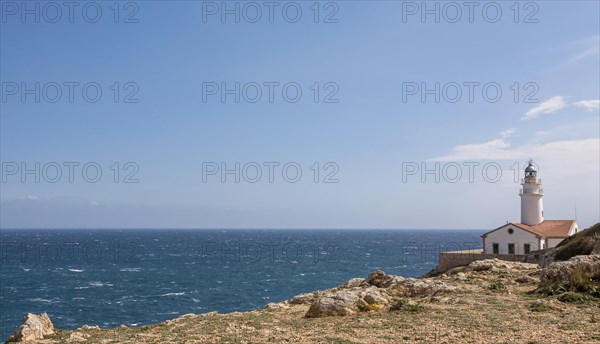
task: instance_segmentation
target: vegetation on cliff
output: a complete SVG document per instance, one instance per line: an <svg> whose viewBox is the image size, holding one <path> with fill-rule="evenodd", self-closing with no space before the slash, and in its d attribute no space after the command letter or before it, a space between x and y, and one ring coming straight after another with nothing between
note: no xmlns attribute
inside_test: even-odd
<svg viewBox="0 0 600 344"><path fill-rule="evenodd" d="M550 253L554 255L554 260L561 261L566 261L577 255L585 255L600 254L600 223L598 223L593 226L582 231L572 236L567 238L557 245L556 248L550 250Z"/></svg>

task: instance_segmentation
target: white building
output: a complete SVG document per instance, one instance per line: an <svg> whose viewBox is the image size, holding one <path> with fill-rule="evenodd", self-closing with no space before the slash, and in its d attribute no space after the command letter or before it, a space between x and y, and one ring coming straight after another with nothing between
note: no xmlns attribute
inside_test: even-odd
<svg viewBox="0 0 600 344"><path fill-rule="evenodd" d="M521 202L521 222L508 223L482 235L485 254L526 254L536 250L554 247L567 237L580 231L575 220L544 220L543 205L543 190L541 186L541 180L537 176L537 171L531 160L525 170L525 177L522 181L522 188L520 192Z"/></svg>

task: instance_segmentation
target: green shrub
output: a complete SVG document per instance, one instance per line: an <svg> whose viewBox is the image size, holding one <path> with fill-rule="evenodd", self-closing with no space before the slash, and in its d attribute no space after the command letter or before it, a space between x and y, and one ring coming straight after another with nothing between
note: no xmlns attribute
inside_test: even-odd
<svg viewBox="0 0 600 344"><path fill-rule="evenodd" d="M590 278L589 277L590 273L581 267L577 266L570 277L570 281L569 281L572 289L575 290L580 291L584 291L584 289L588 282Z"/></svg>
<svg viewBox="0 0 600 344"><path fill-rule="evenodd" d="M359 311L365 312L369 310L369 308L367 304L359 303L356 304L356 305Z"/></svg>
<svg viewBox="0 0 600 344"><path fill-rule="evenodd" d="M379 309L383 306L376 304L369 304L368 306L369 310L374 311L380 310Z"/></svg>
<svg viewBox="0 0 600 344"><path fill-rule="evenodd" d="M549 311L553 310L553 307L546 303L541 300L537 300L529 304L529 307L530 311L535 312L542 312Z"/></svg>
<svg viewBox="0 0 600 344"><path fill-rule="evenodd" d="M356 305L359 311L366 312L371 311L375 311L379 310L382 306L377 304L373 304L357 303Z"/></svg>
<svg viewBox="0 0 600 344"><path fill-rule="evenodd" d="M559 301L567 303L578 303L583 302L588 300L587 296L583 294L574 292L566 292L559 295L558 298Z"/></svg>
<svg viewBox="0 0 600 344"><path fill-rule="evenodd" d="M506 291L507 289L506 285L500 281L498 280L491 282L489 286L488 287L489 290L496 291Z"/></svg>
<svg viewBox="0 0 600 344"><path fill-rule="evenodd" d="M546 294L551 295L559 295L568 291L564 283L556 283L552 284L546 288Z"/></svg>
<svg viewBox="0 0 600 344"><path fill-rule="evenodd" d="M414 313L422 311L425 309L422 305L416 303L410 302L404 299L397 299L392 305L390 308L390 311L402 311Z"/></svg>

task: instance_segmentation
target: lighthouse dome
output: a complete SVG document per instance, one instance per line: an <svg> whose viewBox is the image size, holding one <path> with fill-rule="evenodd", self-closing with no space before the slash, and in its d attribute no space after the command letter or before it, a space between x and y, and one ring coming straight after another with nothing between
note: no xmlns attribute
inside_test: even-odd
<svg viewBox="0 0 600 344"><path fill-rule="evenodd" d="M537 172L536 168L535 167L535 166L530 162L528 166L526 167L525 172Z"/></svg>

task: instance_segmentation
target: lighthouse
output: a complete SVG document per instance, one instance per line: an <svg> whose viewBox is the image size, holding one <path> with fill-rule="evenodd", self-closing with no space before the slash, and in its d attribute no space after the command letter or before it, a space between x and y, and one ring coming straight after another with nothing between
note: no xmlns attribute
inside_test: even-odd
<svg viewBox="0 0 600 344"><path fill-rule="evenodd" d="M510 222L503 225L482 235L484 259L488 254L498 255L499 260L504 255L529 255L535 251L555 247L566 238L579 232L579 227L575 220L545 220L543 213L543 190L541 186L541 180L537 176L538 171L531 159L525 169L525 176L522 180L522 188L519 194L521 198L521 222Z"/></svg>
<svg viewBox="0 0 600 344"><path fill-rule="evenodd" d="M543 204L542 200L543 196L543 190L541 187L541 179L538 178L537 174L537 170L533 164L533 160L530 160L528 165L525 169L525 176L521 183L522 187L520 191L521 203L521 223L532 226L542 223L544 221L543 214Z"/></svg>

